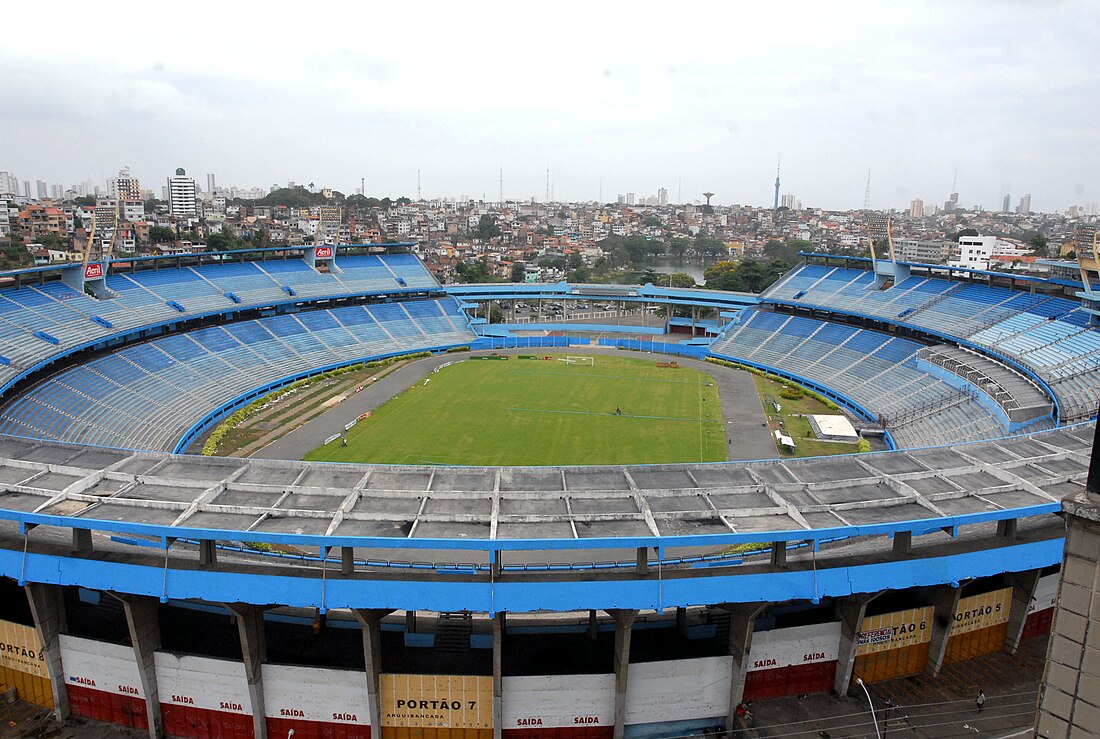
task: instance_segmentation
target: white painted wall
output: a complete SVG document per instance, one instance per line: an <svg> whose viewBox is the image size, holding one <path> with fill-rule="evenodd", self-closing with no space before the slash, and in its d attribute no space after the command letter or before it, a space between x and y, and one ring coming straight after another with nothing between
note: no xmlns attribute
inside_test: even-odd
<svg viewBox="0 0 1100 739"><path fill-rule="evenodd" d="M593 675L564 675L507 677L503 678L502 709L502 729L521 729L543 727L567 727L588 725L614 726L615 682L613 674Z"/></svg>
<svg viewBox="0 0 1100 739"><path fill-rule="evenodd" d="M625 723L632 724L674 721L728 715L729 709L732 657L722 656L697 659L631 664L629 668Z"/></svg>
<svg viewBox="0 0 1100 739"><path fill-rule="evenodd" d="M840 625L839 621L806 626L757 632L753 634L751 649L748 656L748 671L782 668L797 665L810 664L837 660L839 655Z"/></svg>
<svg viewBox="0 0 1100 739"><path fill-rule="evenodd" d="M371 721L367 692L367 677L365 672L272 664L264 664L262 670L264 686L265 712L268 717L292 719L297 718L312 721L369 725Z"/></svg>
<svg viewBox="0 0 1100 739"><path fill-rule="evenodd" d="M1028 613L1045 610L1055 606L1057 596L1059 577L1058 573L1041 577L1038 581L1033 599L1029 606Z"/></svg>
<svg viewBox="0 0 1100 739"><path fill-rule="evenodd" d="M66 684L113 693L144 698L139 673L131 647L61 634L59 640Z"/></svg>
<svg viewBox="0 0 1100 739"><path fill-rule="evenodd" d="M159 699L161 703L237 714L252 715L252 709L249 697L244 664L240 662L164 652L155 652L154 659Z"/></svg>

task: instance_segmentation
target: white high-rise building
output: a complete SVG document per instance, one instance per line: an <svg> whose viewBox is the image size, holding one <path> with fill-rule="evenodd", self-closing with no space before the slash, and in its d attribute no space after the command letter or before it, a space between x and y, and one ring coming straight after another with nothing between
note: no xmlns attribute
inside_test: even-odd
<svg viewBox="0 0 1100 739"><path fill-rule="evenodd" d="M924 204L922 200L918 198L916 198L911 201L910 210L910 218L919 218L923 217L924 211Z"/></svg>
<svg viewBox="0 0 1100 739"><path fill-rule="evenodd" d="M108 196L119 201L141 199L141 190L139 180L131 175L129 167L121 169L117 177L108 179Z"/></svg>
<svg viewBox="0 0 1100 739"><path fill-rule="evenodd" d="M197 216L197 191L194 179L187 176L184 168L178 168L174 176L168 178L167 189L169 204L169 214L174 217L185 218L192 218Z"/></svg>
<svg viewBox="0 0 1100 739"><path fill-rule="evenodd" d="M19 180L12 173L5 171L0 171L0 196L9 195L13 196L19 194Z"/></svg>

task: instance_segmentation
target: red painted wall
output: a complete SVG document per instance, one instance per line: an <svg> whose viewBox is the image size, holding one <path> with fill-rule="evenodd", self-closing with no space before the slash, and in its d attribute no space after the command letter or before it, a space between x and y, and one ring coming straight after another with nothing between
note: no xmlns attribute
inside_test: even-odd
<svg viewBox="0 0 1100 739"><path fill-rule="evenodd" d="M148 730L146 702L143 698L113 693L76 685L69 683L67 687L71 712L76 716L112 723L143 730Z"/></svg>
<svg viewBox="0 0 1100 739"><path fill-rule="evenodd" d="M804 694L832 691L837 663L837 660L753 671L747 672L743 701L750 701Z"/></svg>

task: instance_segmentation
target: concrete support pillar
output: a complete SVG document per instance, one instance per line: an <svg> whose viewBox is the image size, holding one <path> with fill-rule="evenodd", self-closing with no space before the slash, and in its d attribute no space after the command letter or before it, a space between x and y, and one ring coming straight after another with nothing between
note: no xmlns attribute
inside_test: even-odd
<svg viewBox="0 0 1100 739"><path fill-rule="evenodd" d="M93 552L93 546L91 530L87 529L74 528L72 531L72 552L80 554L87 554Z"/></svg>
<svg viewBox="0 0 1100 739"><path fill-rule="evenodd" d="M931 598L934 611L931 625L931 636L928 661L925 672L936 677L942 669L951 625L961 594L961 587L946 585L933 588L931 592Z"/></svg>
<svg viewBox="0 0 1100 739"><path fill-rule="evenodd" d="M1037 569L1019 573L1010 573L1005 576L1006 585L1010 585L1013 589L1012 597L1006 631L1005 651L1011 654L1015 654L1020 644L1022 634L1042 571Z"/></svg>
<svg viewBox="0 0 1100 739"><path fill-rule="evenodd" d="M341 574L348 576L352 575L354 571L354 547L341 547Z"/></svg>
<svg viewBox="0 0 1100 739"><path fill-rule="evenodd" d="M726 732L736 731L736 710L738 705L743 702L744 689L755 620L768 604L764 603L747 603L745 604L728 604L724 607L730 614L728 652L732 658L731 678L729 707L725 725Z"/></svg>
<svg viewBox="0 0 1100 739"><path fill-rule="evenodd" d="M613 734L613 739L623 739L625 730L625 711L628 682L629 660L632 625L639 611L626 609L613 609L606 612L615 620L614 664L615 684L615 720Z"/></svg>
<svg viewBox="0 0 1100 739"><path fill-rule="evenodd" d="M1062 501L1067 530L1057 601L1047 659L1044 670L1035 735L1039 737L1085 737L1100 736L1100 480L1094 478L1094 473L1100 475L1100 442L1094 444L1087 492Z"/></svg>
<svg viewBox="0 0 1100 739"><path fill-rule="evenodd" d="M368 702L371 718L371 737L381 739L382 733L380 694L381 651L380 625L383 618L392 611L382 609L356 609L354 613L361 626L365 663Z"/></svg>
<svg viewBox="0 0 1100 739"><path fill-rule="evenodd" d="M417 622L416 617L416 611L405 611L405 623L406 633L416 633Z"/></svg>
<svg viewBox="0 0 1100 739"><path fill-rule="evenodd" d="M588 627L588 637L590 641L596 641L598 636L598 619L596 610L589 610Z"/></svg>
<svg viewBox="0 0 1100 739"><path fill-rule="evenodd" d="M636 569L639 574L645 574L648 570L648 548L644 547L638 547L636 553Z"/></svg>
<svg viewBox="0 0 1100 739"><path fill-rule="evenodd" d="M1001 538L1015 539L1017 537L1018 527L1018 519L1007 519L998 521L997 526L997 536Z"/></svg>
<svg viewBox="0 0 1100 739"><path fill-rule="evenodd" d="M255 739L267 739L267 732L262 672L262 665L266 658L266 641L263 614L264 609L258 606L238 603L226 605L234 615L238 630L250 701L252 705L254 734Z"/></svg>
<svg viewBox="0 0 1100 739"><path fill-rule="evenodd" d="M894 533L893 542L893 554L897 557L906 557L912 554L912 531L899 531Z"/></svg>
<svg viewBox="0 0 1100 739"><path fill-rule="evenodd" d="M67 629L62 587L33 583L27 583L25 590L34 623L38 633L51 684L54 707L54 714L58 721L64 721L70 715L70 711L59 642L59 635Z"/></svg>
<svg viewBox="0 0 1100 739"><path fill-rule="evenodd" d="M771 565L778 567L786 567L787 559L787 542L773 542L771 546Z"/></svg>
<svg viewBox="0 0 1100 739"><path fill-rule="evenodd" d="M145 696L149 737L156 739L164 735L159 696L154 660L155 651L160 648L160 638L158 608L160 603L153 597L127 595L121 597L135 659L143 692Z"/></svg>
<svg viewBox="0 0 1100 739"><path fill-rule="evenodd" d="M861 594L838 601L837 613L841 628L837 667L834 683L834 690L839 697L846 695L851 683L856 653L858 633L868 605L878 594Z"/></svg>
<svg viewBox="0 0 1100 739"><path fill-rule="evenodd" d="M217 563L217 555L216 542L213 540L199 540L199 564L204 567L213 565Z"/></svg>
<svg viewBox="0 0 1100 739"><path fill-rule="evenodd" d="M493 727L494 739L501 739L503 721L502 656L503 636L505 629L505 613L497 613L492 620L493 656Z"/></svg>

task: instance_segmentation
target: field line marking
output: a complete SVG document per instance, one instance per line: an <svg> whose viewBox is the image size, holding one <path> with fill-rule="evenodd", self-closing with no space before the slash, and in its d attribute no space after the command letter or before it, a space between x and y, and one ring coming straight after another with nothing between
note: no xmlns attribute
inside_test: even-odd
<svg viewBox="0 0 1100 739"><path fill-rule="evenodd" d="M645 377L612 375L606 374L597 374L586 372L582 374L571 372L560 372L550 371L544 372L525 370L515 370L515 374L542 375L566 375L574 377L594 377L637 381L642 382L649 382L694 385L706 385L705 381L680 380L666 379L657 379Z"/></svg>
<svg viewBox="0 0 1100 739"><path fill-rule="evenodd" d="M627 414L626 413L618 414L611 412L574 411L570 410L524 408L519 407L509 407L508 411L563 414L595 416L617 416L625 418L691 422L710 423L719 423L712 419L693 418L685 417L671 417L651 415Z"/></svg>

